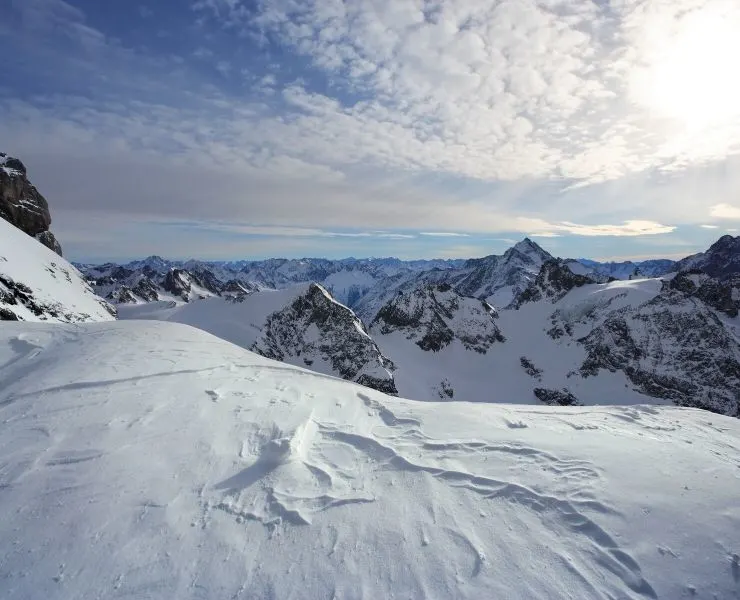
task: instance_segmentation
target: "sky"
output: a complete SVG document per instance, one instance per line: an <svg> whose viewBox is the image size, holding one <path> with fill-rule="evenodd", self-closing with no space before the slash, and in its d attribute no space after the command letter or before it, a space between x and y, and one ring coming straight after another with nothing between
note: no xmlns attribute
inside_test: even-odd
<svg viewBox="0 0 740 600"><path fill-rule="evenodd" d="M341 257L460 258L498 253L527 235L557 256L605 259L678 258L706 248L719 236L740 230L740 79L735 62L740 54L740 3L733 0L143 0L0 0L0 53L4 58L0 89L0 150L24 160L32 182L50 202L55 233L74 260L119 260L155 254L173 258L223 259L314 256Z"/></svg>

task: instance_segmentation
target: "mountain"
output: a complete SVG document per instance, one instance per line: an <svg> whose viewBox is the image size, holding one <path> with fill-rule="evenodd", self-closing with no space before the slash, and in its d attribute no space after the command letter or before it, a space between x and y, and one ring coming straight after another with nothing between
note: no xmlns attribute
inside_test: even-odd
<svg viewBox="0 0 740 600"><path fill-rule="evenodd" d="M341 302L353 307L362 296L388 278L404 274L422 273L428 270L453 270L461 267L464 261L449 260L403 261L396 259L345 259L339 260L317 259L270 259L261 261L207 262L193 260L185 261L171 261L152 255L146 259L121 265L110 263L102 265L81 264L77 265L100 295L116 303L138 303L162 300L189 301L206 297L219 296L239 285L252 291L258 289L282 289L304 283L319 283Z"/></svg>
<svg viewBox="0 0 740 600"><path fill-rule="evenodd" d="M139 321L76 325L10 323L0 327L0 425L0 586L4 600L125 597L148 598L506 598L510 600L585 598L733 598L737 591L740 421L689 409L641 406L588 408L416 402L397 398L261 357L183 324Z"/></svg>
<svg viewBox="0 0 740 600"><path fill-rule="evenodd" d="M537 275L542 265L553 257L529 238L525 238L500 256L493 255L479 259L471 259L464 265L467 272L455 285L461 295L483 298L497 307L507 306Z"/></svg>
<svg viewBox="0 0 740 600"><path fill-rule="evenodd" d="M307 367L317 372L353 381L390 394L397 393L392 372L395 366L380 351L363 324L349 308L335 301L325 289L317 284L302 284L283 290L266 290L250 293L237 298L211 298L183 305L172 302L165 302L118 307L123 319L158 319L192 325L259 354L294 365Z"/></svg>
<svg viewBox="0 0 740 600"><path fill-rule="evenodd" d="M215 297L184 305L176 302L118 306L121 318L155 318L193 325L239 345L279 360L368 385L372 388L422 400L451 400L561 404L675 403L740 417L738 369L740 287L731 281L722 282L704 273L673 275L660 280L647 278L597 283L590 277L572 272L573 261L548 259L506 309L498 310L483 299L463 295L448 279L460 278L448 269L395 275L363 297L356 307L365 320L333 299L327 290L317 284L302 284L281 290L255 290L233 299Z"/></svg>
<svg viewBox="0 0 740 600"><path fill-rule="evenodd" d="M700 270L714 277L722 279L740 274L740 236L735 237L725 235L712 245L706 252L700 253L684 258L675 265L675 271Z"/></svg>
<svg viewBox="0 0 740 600"><path fill-rule="evenodd" d="M59 255L62 256L62 248L54 236L49 230L51 219L48 202L28 180L26 167L19 159L8 156L0 151L0 217L14 226L36 239Z"/></svg>
<svg viewBox="0 0 740 600"><path fill-rule="evenodd" d="M0 219L0 321L49 321L70 322L103 321L114 319L116 313L114 308L96 295L78 271L63 258L5 220Z"/></svg>
<svg viewBox="0 0 740 600"><path fill-rule="evenodd" d="M594 278L600 278L605 281L611 278L627 280L631 278L648 277L660 277L674 270L676 264L675 261L664 259L649 260L638 262L627 261L619 262L601 262L585 259L577 259L579 263L586 267L586 270L580 274L588 275Z"/></svg>

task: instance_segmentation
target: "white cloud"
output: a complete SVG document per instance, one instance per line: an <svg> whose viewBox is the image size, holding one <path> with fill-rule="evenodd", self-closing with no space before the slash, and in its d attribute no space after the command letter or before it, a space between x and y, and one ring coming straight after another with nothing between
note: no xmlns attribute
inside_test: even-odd
<svg viewBox="0 0 740 600"><path fill-rule="evenodd" d="M423 236L434 237L469 237L469 234L464 233L448 232L419 232L419 235Z"/></svg>
<svg viewBox="0 0 740 600"><path fill-rule="evenodd" d="M584 182L606 181L654 168L672 170L721 158L740 149L740 90L723 65L734 56L712 40L712 30L731 41L740 21L740 6L723 0L687 0L646 4L633 0L605 3L575 1L508 0L494 4L481 0L395 0L328 2L321 0L277 0L261 4L257 12L246 10L246 0L198 1L231 28L256 29L281 41L352 90L361 91L368 99L346 107L330 97L305 91L297 85L285 91L285 99L304 114L281 126L278 134L293 150L333 164L356 164L366 161L406 168L442 171L485 180L513 180L524 177L562 177ZM686 123L701 110L698 99L687 105L650 91L650 81L663 80L688 93L696 88L690 78L672 76L677 66L670 53L691 57L690 66L703 82L707 98L722 97L722 122L703 119L701 129Z"/></svg>
<svg viewBox="0 0 740 600"><path fill-rule="evenodd" d="M699 226L704 229L717 229L718 227L717 225L703 224Z"/></svg>
<svg viewBox="0 0 740 600"><path fill-rule="evenodd" d="M740 220L740 207L739 207L724 203L720 203L711 207L710 216L720 219L733 220Z"/></svg>
<svg viewBox="0 0 740 600"><path fill-rule="evenodd" d="M540 229L529 235L537 237L559 237L565 233L578 236L599 237L630 237L665 234L675 230L675 226L666 226L655 222L638 220L631 220L619 225L586 225L569 222L549 223L543 222Z"/></svg>

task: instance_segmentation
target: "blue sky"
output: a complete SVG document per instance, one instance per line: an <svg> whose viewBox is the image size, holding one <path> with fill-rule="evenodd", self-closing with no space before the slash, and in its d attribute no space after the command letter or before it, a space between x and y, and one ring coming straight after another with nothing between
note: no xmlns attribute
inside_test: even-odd
<svg viewBox="0 0 740 600"><path fill-rule="evenodd" d="M733 64L740 52L740 6L733 0L622 0L610 3L573 0L183 0L124 2L81 0L0 0L0 51L4 57L0 93L0 150L24 159L33 182L51 202L54 229L72 259L83 260L125 259L152 254L210 259L280 256L329 256L467 257L498 253L527 234L558 256L609 258L680 257L704 248L721 235L740 230L740 85Z"/></svg>

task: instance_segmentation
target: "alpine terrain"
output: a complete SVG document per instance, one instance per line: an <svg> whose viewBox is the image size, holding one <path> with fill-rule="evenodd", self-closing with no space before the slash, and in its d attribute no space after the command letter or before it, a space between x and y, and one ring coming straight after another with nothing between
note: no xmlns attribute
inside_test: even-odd
<svg viewBox="0 0 740 600"><path fill-rule="evenodd" d="M555 257L527 238L502 254L467 261L331 260L318 259L235 262L170 261L156 257L121 265L71 265L48 245L49 210L15 159L2 156L0 220L0 597L7 600L92 598L267 599L453 598L675 600L682 598L730 599L740 596L740 308L737 238L722 239L702 254L682 261L621 268Z"/></svg>

